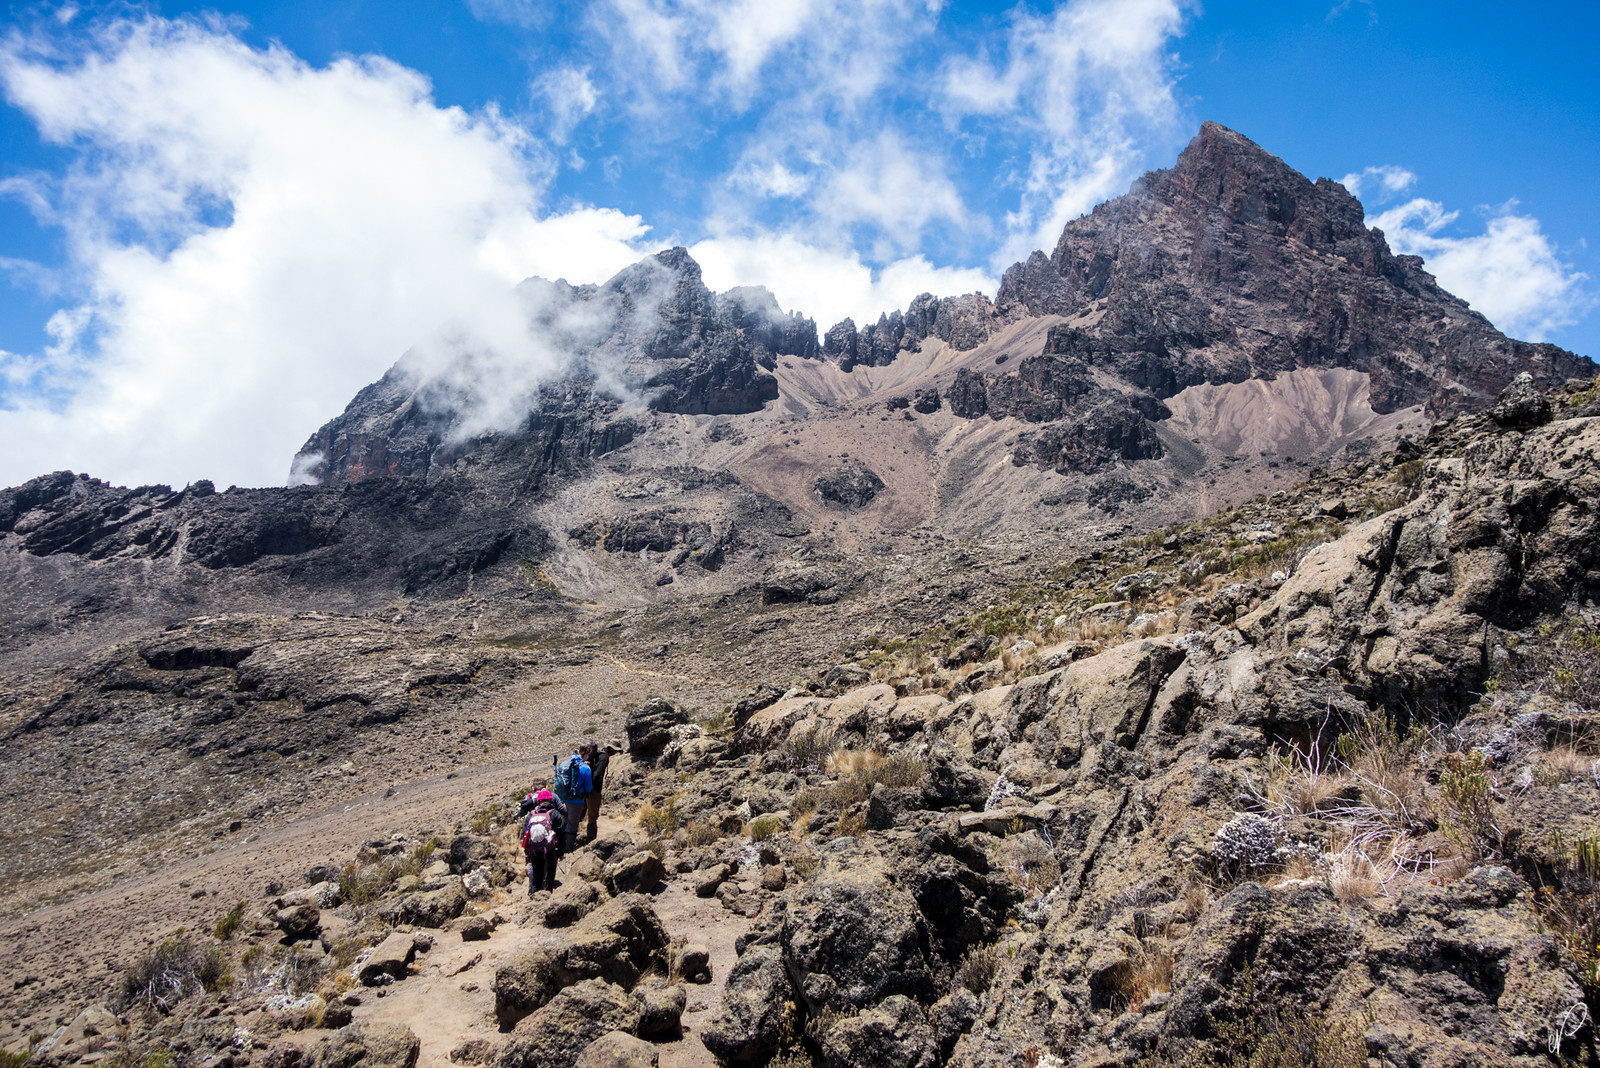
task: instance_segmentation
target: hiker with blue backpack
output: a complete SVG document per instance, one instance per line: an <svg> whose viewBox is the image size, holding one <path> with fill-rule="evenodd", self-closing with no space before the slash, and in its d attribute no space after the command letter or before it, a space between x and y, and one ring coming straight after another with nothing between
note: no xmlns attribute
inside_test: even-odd
<svg viewBox="0 0 1600 1068"><path fill-rule="evenodd" d="M559 763L555 769L553 789L554 794L566 807L564 850L569 852L575 849L577 833L584 816L587 800L593 788L591 769L579 745L566 760Z"/></svg>
<svg viewBox="0 0 1600 1068"><path fill-rule="evenodd" d="M565 807L550 790L542 789L536 794L529 794L519 807L519 814L525 815L521 841L527 863L530 897L541 891L554 889L558 865L567 828Z"/></svg>

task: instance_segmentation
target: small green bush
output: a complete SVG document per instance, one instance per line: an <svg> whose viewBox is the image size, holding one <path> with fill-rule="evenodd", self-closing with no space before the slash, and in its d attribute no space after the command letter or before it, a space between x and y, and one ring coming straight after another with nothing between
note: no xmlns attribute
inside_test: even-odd
<svg viewBox="0 0 1600 1068"><path fill-rule="evenodd" d="M647 801L638 811L638 821L640 826L653 838L669 835L679 826L678 798L675 794L662 805Z"/></svg>
<svg viewBox="0 0 1600 1068"><path fill-rule="evenodd" d="M247 900L239 899L230 911L217 921L213 928L213 936L220 941L227 941L237 932L241 925L247 904Z"/></svg>
<svg viewBox="0 0 1600 1068"><path fill-rule="evenodd" d="M751 824L750 835L752 842L761 842L769 839L786 829L782 818L774 814L767 814L755 818Z"/></svg>

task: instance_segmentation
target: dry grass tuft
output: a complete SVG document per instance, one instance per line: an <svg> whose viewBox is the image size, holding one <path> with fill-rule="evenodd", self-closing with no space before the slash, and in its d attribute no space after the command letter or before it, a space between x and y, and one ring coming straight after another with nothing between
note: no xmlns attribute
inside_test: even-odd
<svg viewBox="0 0 1600 1068"><path fill-rule="evenodd" d="M999 969L1000 958L997 946L993 945L971 947L964 955L959 967L957 977L960 984L973 993L980 996L989 990Z"/></svg>

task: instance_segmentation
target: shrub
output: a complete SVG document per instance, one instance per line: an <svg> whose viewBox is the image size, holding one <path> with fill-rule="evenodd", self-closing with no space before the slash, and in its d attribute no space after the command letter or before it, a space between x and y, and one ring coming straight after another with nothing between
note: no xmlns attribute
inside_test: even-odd
<svg viewBox="0 0 1600 1068"><path fill-rule="evenodd" d="M835 837L840 838L861 836L867 830L865 814L856 812L848 812L840 816L835 832Z"/></svg>
<svg viewBox="0 0 1600 1068"><path fill-rule="evenodd" d="M389 881L381 865L373 864L364 866L355 861L349 861L341 870L338 881L342 898L358 912L373 902L386 891Z"/></svg>
<svg viewBox="0 0 1600 1068"><path fill-rule="evenodd" d="M679 826L678 798L673 796L660 806L648 801L638 809L637 817L639 825L652 837L658 837L672 833Z"/></svg>
<svg viewBox="0 0 1600 1068"><path fill-rule="evenodd" d="M959 968L957 977L960 984L973 993L980 996L989 990L998 971L999 963L999 954L996 945L973 946L963 955Z"/></svg>
<svg viewBox="0 0 1600 1068"><path fill-rule="evenodd" d="M1009 834L1000 845L1000 855L1003 866L1011 880L1024 889L1045 894L1059 882L1062 874L1059 860L1054 851L1038 834L1031 832Z"/></svg>
<svg viewBox="0 0 1600 1068"><path fill-rule="evenodd" d="M124 1007L140 1007L163 1012L169 1011L182 998L200 991L214 991L231 985L232 979L228 972L226 956L217 948L203 949L185 932L181 931L165 939L144 958L128 968L124 975L120 1000Z"/></svg>
<svg viewBox="0 0 1600 1068"><path fill-rule="evenodd" d="M247 900L239 899L230 911L217 921L213 928L213 936L218 940L227 941L236 933L242 924L244 913L247 906Z"/></svg>
<svg viewBox="0 0 1600 1068"><path fill-rule="evenodd" d="M820 768L823 761L834 749L834 739L832 731L819 726L814 726L792 733L781 750L788 767L795 770Z"/></svg>
<svg viewBox="0 0 1600 1068"><path fill-rule="evenodd" d="M1527 690L1588 709L1600 709L1600 633L1589 629L1576 620L1564 624L1541 627L1535 638L1516 647L1510 659L1495 681L1500 689Z"/></svg>
<svg viewBox="0 0 1600 1068"><path fill-rule="evenodd" d="M709 845L719 840L721 835L717 828L707 823L695 821L679 829L673 838L674 847L681 850Z"/></svg>
<svg viewBox="0 0 1600 1068"><path fill-rule="evenodd" d="M1277 859L1277 841L1275 828L1266 818L1252 814L1246 814L1235 817L1218 830L1213 847L1212 858L1219 875L1233 875L1274 864Z"/></svg>
<svg viewBox="0 0 1600 1068"><path fill-rule="evenodd" d="M810 786L800 788L791 801L789 807L791 814L797 818L803 817L815 811L827 796L827 792L821 788Z"/></svg>
<svg viewBox="0 0 1600 1068"><path fill-rule="evenodd" d="M1363 801L1375 811L1384 814L1391 826L1412 829L1420 827L1425 808L1423 784L1417 767L1427 736L1416 727L1402 732L1390 718L1380 712L1369 715L1355 730L1340 735L1336 744L1338 754L1345 761L1349 774L1359 787Z"/></svg>
<svg viewBox="0 0 1600 1068"><path fill-rule="evenodd" d="M1551 852L1560 859L1561 868L1555 873L1556 884L1541 886L1535 900L1542 924L1558 937L1565 955L1574 963L1591 1004L1600 992L1600 830L1591 830L1587 835L1574 838L1557 831L1551 835Z"/></svg>
<svg viewBox="0 0 1600 1068"><path fill-rule="evenodd" d="M473 833L480 835L487 834L491 825L497 822L502 810L501 802L494 802L475 811L470 822L470 828Z"/></svg>
<svg viewBox="0 0 1600 1068"><path fill-rule="evenodd" d="M766 814L755 818L750 825L750 837L753 842L759 842L767 840L786 829L783 820L775 814Z"/></svg>
<svg viewBox="0 0 1600 1068"><path fill-rule="evenodd" d="M1486 756L1479 749L1466 754L1454 753L1447 755L1447 768L1439 777L1441 807L1437 817L1442 832L1473 862L1496 854L1501 841L1501 834L1494 822L1493 803Z"/></svg>
<svg viewBox="0 0 1600 1068"><path fill-rule="evenodd" d="M1367 1052L1361 1029L1344 1019L1296 1005L1280 995L1257 990L1252 969L1246 965L1233 1001L1236 1013L1233 1019L1212 1022L1213 1038L1175 1052L1161 1044L1137 1064L1142 1068L1344 1068L1366 1068Z"/></svg>

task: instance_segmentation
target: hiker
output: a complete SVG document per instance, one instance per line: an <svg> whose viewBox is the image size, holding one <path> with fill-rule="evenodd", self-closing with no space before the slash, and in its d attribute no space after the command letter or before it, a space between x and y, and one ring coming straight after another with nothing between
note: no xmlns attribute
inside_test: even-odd
<svg viewBox="0 0 1600 1068"><path fill-rule="evenodd" d="M554 796L564 804L566 809L566 819L564 851L570 852L576 848L576 839L579 827L582 823L587 799L592 790L591 770L579 746L565 761L558 764L554 777Z"/></svg>
<svg viewBox="0 0 1600 1068"><path fill-rule="evenodd" d="M615 741L608 742L607 746L601 747L592 739L588 744L591 772L592 788L586 803L587 830L586 841L593 842L597 835L597 823L602 802L602 792L606 770L612 755L621 751L621 744Z"/></svg>
<svg viewBox="0 0 1600 1068"><path fill-rule="evenodd" d="M527 813L521 839L527 864L530 897L541 891L554 889L558 864L567 830L567 822L564 807L550 790L542 789L536 795L532 794L525 798L521 810Z"/></svg>

